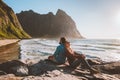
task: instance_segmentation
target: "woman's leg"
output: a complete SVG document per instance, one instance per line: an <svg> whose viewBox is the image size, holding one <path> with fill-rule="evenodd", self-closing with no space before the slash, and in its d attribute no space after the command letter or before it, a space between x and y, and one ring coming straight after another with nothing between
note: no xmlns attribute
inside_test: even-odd
<svg viewBox="0 0 120 80"><path fill-rule="evenodd" d="M75 68L79 66L81 62L81 61L77 59L73 61L70 65L72 68Z"/></svg>
<svg viewBox="0 0 120 80"><path fill-rule="evenodd" d="M99 71L91 67L86 59L82 59L81 62L83 62L83 64L85 64L90 71L90 74L94 74L99 73Z"/></svg>
<svg viewBox="0 0 120 80"><path fill-rule="evenodd" d="M57 62L54 56L52 55L53 56L49 56L48 59L49 60L53 61L53 62L57 63Z"/></svg>
<svg viewBox="0 0 120 80"><path fill-rule="evenodd" d="M79 63L83 63L88 69L91 69L91 67L88 62L84 59L75 59L77 60L73 61L74 62L69 65L74 68L75 68L79 66L81 64Z"/></svg>
<svg viewBox="0 0 120 80"><path fill-rule="evenodd" d="M87 68L91 70L92 68L86 59L79 59Z"/></svg>

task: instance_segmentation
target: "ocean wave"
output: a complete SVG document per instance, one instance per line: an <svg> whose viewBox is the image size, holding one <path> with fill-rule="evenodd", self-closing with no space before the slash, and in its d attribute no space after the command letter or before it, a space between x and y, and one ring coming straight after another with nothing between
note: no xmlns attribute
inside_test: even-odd
<svg viewBox="0 0 120 80"><path fill-rule="evenodd" d="M74 50L80 53L81 53L85 54L88 58L91 57L89 58L93 58L97 57L100 58L104 61L113 61L120 60L120 41L116 40L95 40L85 39L79 40L79 39L77 40L70 40L71 44L71 46L73 49ZM49 55L53 54L56 48L56 46L58 46L59 45L57 40L41 39L28 39L30 40L26 39L28 40L21 40L19 44L20 44L21 54L22 59L27 58L34 58L36 57Z"/></svg>

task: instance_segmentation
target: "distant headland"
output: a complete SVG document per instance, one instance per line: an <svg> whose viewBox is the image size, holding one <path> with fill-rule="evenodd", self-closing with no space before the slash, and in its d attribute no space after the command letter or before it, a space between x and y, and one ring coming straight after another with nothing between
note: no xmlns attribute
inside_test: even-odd
<svg viewBox="0 0 120 80"><path fill-rule="evenodd" d="M18 19L21 24L23 28L28 34L34 38L43 37L51 38L55 38L63 36L71 38L83 38L80 33L77 29L75 23L70 16L66 14L63 10L59 9L58 9L57 13L55 15L51 12L50 12L47 14L39 14L33 11L34 10L25 11L21 11L21 13L17 13L17 15Z"/></svg>

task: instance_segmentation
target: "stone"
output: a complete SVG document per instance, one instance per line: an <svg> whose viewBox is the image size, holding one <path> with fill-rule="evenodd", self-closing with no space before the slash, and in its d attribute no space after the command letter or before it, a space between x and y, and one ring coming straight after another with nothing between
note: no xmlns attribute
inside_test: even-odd
<svg viewBox="0 0 120 80"><path fill-rule="evenodd" d="M120 74L120 62L110 62L112 63L108 63L98 66L101 71L105 73L114 74Z"/></svg>
<svg viewBox="0 0 120 80"><path fill-rule="evenodd" d="M103 74L104 73L95 75L93 76L97 79L95 80L120 80L119 78L118 78L113 75Z"/></svg>
<svg viewBox="0 0 120 80"><path fill-rule="evenodd" d="M25 66L16 66L11 68L11 72L17 76L27 76L29 72L27 67Z"/></svg>
<svg viewBox="0 0 120 80"><path fill-rule="evenodd" d="M88 63L91 65L98 65L103 63L102 60L98 59L87 59Z"/></svg>
<svg viewBox="0 0 120 80"><path fill-rule="evenodd" d="M51 71L57 68L57 67L53 65L49 65L51 64L43 60L42 60L37 63L30 66L29 67L29 74L34 75L40 75L46 73L47 71Z"/></svg>
<svg viewBox="0 0 120 80"><path fill-rule="evenodd" d="M22 62L18 60L13 60L11 61L5 62L1 64L0 65L0 70L1 70L8 74L11 73L12 73L18 76L24 76L28 75L29 72L28 69L27 65Z"/></svg>
<svg viewBox="0 0 120 80"><path fill-rule="evenodd" d="M13 74L8 74L6 75L2 75L0 76L0 80L22 80L24 78L22 77L17 77Z"/></svg>
<svg viewBox="0 0 120 80"><path fill-rule="evenodd" d="M3 75L8 74L6 72L2 71L0 71L0 75Z"/></svg>

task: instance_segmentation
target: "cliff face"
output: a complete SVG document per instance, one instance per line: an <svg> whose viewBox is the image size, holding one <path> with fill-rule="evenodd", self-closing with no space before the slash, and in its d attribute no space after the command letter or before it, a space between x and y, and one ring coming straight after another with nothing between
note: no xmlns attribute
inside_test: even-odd
<svg viewBox="0 0 120 80"><path fill-rule="evenodd" d="M24 30L33 37L59 37L63 36L73 38L82 38L82 37L76 28L75 22L72 20L70 16L69 16L63 11L59 9L56 14L55 16L52 12L50 12L47 14L41 14L43 15L33 12L32 10L26 11L22 11L22 12L17 14L17 16Z"/></svg>
<svg viewBox="0 0 120 80"><path fill-rule="evenodd" d="M0 39L9 38L29 38L30 36L26 33L25 33L20 24L18 20L16 15L14 13L12 9L8 6L1 0L0 1Z"/></svg>

